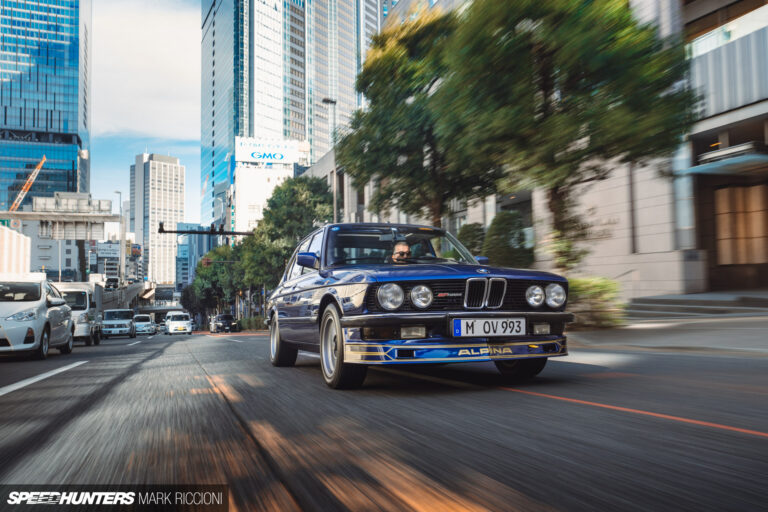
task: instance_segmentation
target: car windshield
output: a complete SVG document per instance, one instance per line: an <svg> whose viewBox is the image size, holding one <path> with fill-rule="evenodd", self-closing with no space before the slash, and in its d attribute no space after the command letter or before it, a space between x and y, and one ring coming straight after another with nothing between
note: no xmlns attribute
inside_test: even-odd
<svg viewBox="0 0 768 512"><path fill-rule="evenodd" d="M134 317L134 322L139 323L150 323L151 321L150 317L147 315L138 315Z"/></svg>
<svg viewBox="0 0 768 512"><path fill-rule="evenodd" d="M134 316L134 312L130 310L113 310L109 311L106 311L104 317L105 320L131 320Z"/></svg>
<svg viewBox="0 0 768 512"><path fill-rule="evenodd" d="M175 315L170 315L168 318L169 321L186 321L190 320L188 315L177 314Z"/></svg>
<svg viewBox="0 0 768 512"><path fill-rule="evenodd" d="M232 315L219 315L217 318L217 320L222 321L233 321L233 319L234 319Z"/></svg>
<svg viewBox="0 0 768 512"><path fill-rule="evenodd" d="M440 262L475 264L476 262L469 251L451 235L442 230L434 228L403 226L336 226L331 228L326 249L326 259L329 266L364 263L385 264L420 264Z"/></svg>
<svg viewBox="0 0 768 512"><path fill-rule="evenodd" d="M87 293L83 291L61 291L63 297L72 310L78 311L87 310Z"/></svg>
<svg viewBox="0 0 768 512"><path fill-rule="evenodd" d="M26 283L22 282L4 282L0 284L0 302L28 302L40 300L41 292L40 284L31 282Z"/></svg>

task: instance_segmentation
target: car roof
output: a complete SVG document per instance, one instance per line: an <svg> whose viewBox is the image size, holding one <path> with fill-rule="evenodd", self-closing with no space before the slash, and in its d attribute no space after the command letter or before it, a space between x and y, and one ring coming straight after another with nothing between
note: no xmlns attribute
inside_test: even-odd
<svg viewBox="0 0 768 512"><path fill-rule="evenodd" d="M416 224L396 223L332 223L325 226L329 228L336 227L366 227L395 228L426 229L444 231L444 229L433 226Z"/></svg>

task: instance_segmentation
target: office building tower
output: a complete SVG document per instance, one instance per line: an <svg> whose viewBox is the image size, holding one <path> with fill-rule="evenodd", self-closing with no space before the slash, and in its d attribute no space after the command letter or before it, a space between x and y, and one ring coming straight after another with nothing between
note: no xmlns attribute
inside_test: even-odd
<svg viewBox="0 0 768 512"><path fill-rule="evenodd" d="M354 89L355 78L362 65L370 39L381 27L381 0L319 0L311 2L303 0L206 0L202 7L201 120L201 216L203 224L224 222L239 217L236 211L232 216L232 187L236 188L236 138L248 138L260 141L299 143L299 156L306 155L305 160L297 163L305 165L317 160L332 147L331 131L346 124L352 112L364 103ZM273 178L264 174L264 182Z"/></svg>
<svg viewBox="0 0 768 512"><path fill-rule="evenodd" d="M158 233L160 221L170 228L184 220L185 178L185 168L176 157L145 153L136 156L135 163L130 168L130 230L135 233L136 243L142 245L143 268L148 280L160 284L174 284L176 280L176 263L177 243L175 235Z"/></svg>
<svg viewBox="0 0 768 512"><path fill-rule="evenodd" d="M89 160L91 57L91 0L37 0L24 2L0 2L0 210L9 209L34 168L45 155L46 160L23 204L31 204L33 196L53 196L54 192L89 192Z"/></svg>

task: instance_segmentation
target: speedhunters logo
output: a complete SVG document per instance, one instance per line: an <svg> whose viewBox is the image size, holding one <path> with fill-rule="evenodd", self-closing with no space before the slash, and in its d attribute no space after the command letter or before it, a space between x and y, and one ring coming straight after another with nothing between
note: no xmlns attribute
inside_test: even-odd
<svg viewBox="0 0 768 512"><path fill-rule="evenodd" d="M136 493L132 492L52 492L36 491L34 492L10 492L7 502L10 505L130 505L134 504Z"/></svg>
<svg viewBox="0 0 768 512"><path fill-rule="evenodd" d="M215 512L228 510L228 487L223 485L188 486L168 485L149 485L131 486L127 485L107 486L87 486L65 485L41 486L7 486L0 486L1 493L0 510L35 510L46 509L50 510L137 511L196 511Z"/></svg>

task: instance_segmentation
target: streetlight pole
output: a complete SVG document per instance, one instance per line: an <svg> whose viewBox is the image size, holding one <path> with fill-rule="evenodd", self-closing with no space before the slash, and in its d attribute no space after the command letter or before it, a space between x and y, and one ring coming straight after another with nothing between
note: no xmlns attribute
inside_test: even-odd
<svg viewBox="0 0 768 512"><path fill-rule="evenodd" d="M332 130L331 134L332 146L334 153L332 176L333 181L332 185L333 205L333 222L337 223L337 180L335 147L336 143L336 109L337 101L330 98L323 98L321 103L332 106Z"/></svg>
<svg viewBox="0 0 768 512"><path fill-rule="evenodd" d="M119 196L120 214L120 245L119 266L118 277L120 285L122 285L124 277L125 251L125 226L122 201L122 196L121 191L116 190L115 193Z"/></svg>

